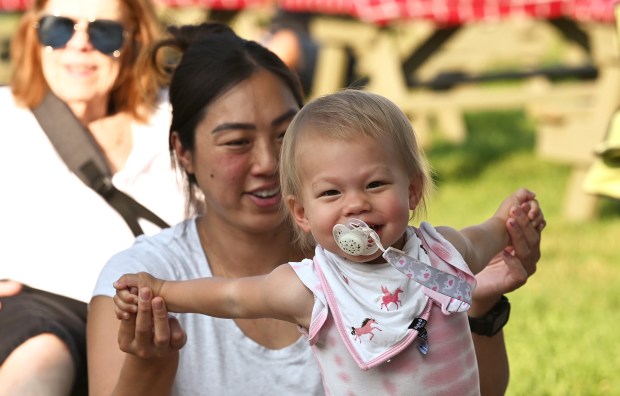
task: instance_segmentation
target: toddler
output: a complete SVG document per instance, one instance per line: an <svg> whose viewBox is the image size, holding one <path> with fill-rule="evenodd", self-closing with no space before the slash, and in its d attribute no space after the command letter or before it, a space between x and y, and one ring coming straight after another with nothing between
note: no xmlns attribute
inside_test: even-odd
<svg viewBox="0 0 620 396"><path fill-rule="evenodd" d="M281 265L268 275L238 279L208 278L184 281L164 281L144 273L123 275L115 284L117 291L117 318L126 319L136 312L137 296L129 291L133 288L148 287L164 299L171 312L196 313L232 319L269 317L296 323L308 338L320 367L327 395L417 394L426 395L447 394L474 395L479 393L478 373L473 344L465 311L469 308L476 274L510 242L506 226L511 208L535 199L533 193L521 188L503 201L494 215L481 224L458 230L446 226L434 227L423 221L419 227L409 226L411 214L422 211L432 183L425 157L418 145L408 118L388 99L365 91L345 90L315 100L303 107L291 123L284 138L280 163L282 196L302 246L315 246L314 258Z"/></svg>

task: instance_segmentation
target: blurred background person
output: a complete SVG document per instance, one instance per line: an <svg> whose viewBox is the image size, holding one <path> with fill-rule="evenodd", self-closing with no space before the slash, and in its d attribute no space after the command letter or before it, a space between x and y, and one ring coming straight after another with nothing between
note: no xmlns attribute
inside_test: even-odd
<svg viewBox="0 0 620 396"><path fill-rule="evenodd" d="M294 13L278 10L274 16L270 21L269 28L265 35L260 41L264 46L273 52L292 70L298 75L304 92L306 96L310 94L314 78L319 45L310 33L309 26L312 16L310 13Z"/></svg>
<svg viewBox="0 0 620 396"><path fill-rule="evenodd" d="M4 149L0 165L4 193L0 213L2 221L0 260L0 298L0 395L62 395L87 393L85 331L87 304L100 269L114 253L131 245L134 235L120 214L70 170L56 151L31 110L39 105L49 90L66 103L102 152L113 175L111 183L172 225L183 218L183 196L170 165L167 134L170 121L169 111L154 73L140 70L139 65L147 57L152 43L160 37L160 25L149 0L36 0L23 15L11 46L12 73L9 86L0 88L0 111ZM160 229L150 223L140 222L144 232L151 233ZM74 273L71 279L63 275Z"/></svg>

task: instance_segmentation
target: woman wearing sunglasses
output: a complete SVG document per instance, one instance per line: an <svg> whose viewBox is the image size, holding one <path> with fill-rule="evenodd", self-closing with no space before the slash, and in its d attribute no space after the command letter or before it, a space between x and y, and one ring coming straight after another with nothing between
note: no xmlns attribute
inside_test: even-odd
<svg viewBox="0 0 620 396"><path fill-rule="evenodd" d="M35 0L23 16L11 47L13 72L9 87L0 87L0 113L3 149L0 161L3 195L0 216L2 223L0 257L0 279L12 280L0 282L0 395L57 395L86 394L85 320L86 307L100 269L110 256L131 244L135 237L121 216L101 197L73 174L57 153L30 109L37 107L50 91L67 104L101 149L113 174L113 184L171 224L183 219L183 197L170 166L167 135L170 117L167 105L160 105L160 88L153 73L137 67L159 35L160 27L150 0ZM151 224L141 224L149 234L159 229Z"/></svg>

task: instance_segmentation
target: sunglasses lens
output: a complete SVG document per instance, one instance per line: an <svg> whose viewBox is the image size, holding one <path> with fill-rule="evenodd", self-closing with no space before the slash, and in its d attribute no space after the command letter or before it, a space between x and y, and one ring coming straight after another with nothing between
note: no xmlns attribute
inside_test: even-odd
<svg viewBox="0 0 620 396"><path fill-rule="evenodd" d="M90 40L94 47L99 51L105 54L112 54L113 52L122 48L124 40L124 28L120 23L108 20L95 20L89 24L88 29Z"/></svg>
<svg viewBox="0 0 620 396"><path fill-rule="evenodd" d="M109 55L122 48L124 41L124 28L119 22L108 20L96 20L89 23L87 31L91 42L95 49L105 54ZM64 47L74 34L75 22L69 18L49 15L41 18L38 25L38 38L40 43L44 46L48 46L56 49Z"/></svg>
<svg viewBox="0 0 620 396"><path fill-rule="evenodd" d="M62 17L52 16L44 16L39 20L38 35L40 43L44 46L49 46L55 49L63 47L71 38L74 32L74 23L71 19Z"/></svg>

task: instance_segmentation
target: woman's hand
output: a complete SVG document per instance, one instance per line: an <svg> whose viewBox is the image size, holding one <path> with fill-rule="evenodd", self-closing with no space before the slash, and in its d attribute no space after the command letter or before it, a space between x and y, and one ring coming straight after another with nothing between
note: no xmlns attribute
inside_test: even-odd
<svg viewBox="0 0 620 396"><path fill-rule="evenodd" d="M139 291L137 313L129 315L129 319L122 319L118 336L119 347L123 351L141 358L158 358L167 356L178 352L186 344L186 334L176 318L168 314L164 300L160 297L153 298L152 290L143 286Z"/></svg>
<svg viewBox="0 0 620 396"><path fill-rule="evenodd" d="M536 272L537 264L541 256L540 247L541 233L546 223L538 202L534 199L523 204L519 207L513 207L510 212L511 216L506 222L506 226L510 235L512 245L496 256L481 272L476 275L477 285L474 293L472 306L468 313L471 317L484 316L499 300L501 295L517 289L526 283L528 278Z"/></svg>

